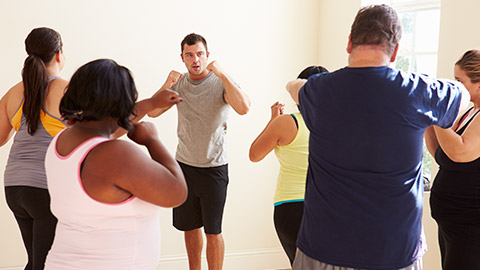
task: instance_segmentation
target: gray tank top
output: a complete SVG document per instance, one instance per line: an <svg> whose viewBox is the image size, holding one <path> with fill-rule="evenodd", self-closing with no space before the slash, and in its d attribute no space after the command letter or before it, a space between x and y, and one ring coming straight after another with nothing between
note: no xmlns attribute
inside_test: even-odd
<svg viewBox="0 0 480 270"><path fill-rule="evenodd" d="M177 105L178 115L178 126L177 130L178 138L178 144L176 154L176 159L181 162L196 167L214 167L227 164L226 142L227 122L231 106L224 99L225 90L222 81L211 71L206 77L200 80L192 80L187 72L171 89L178 92L183 101Z"/></svg>
<svg viewBox="0 0 480 270"><path fill-rule="evenodd" d="M22 102L14 115L10 120L12 126L16 126L15 121L20 121L20 125L15 135L14 140L9 155L4 175L4 186L27 186L47 189L44 160L47 149L51 141L56 134L66 126L64 121L50 114L43 108L38 128L33 136L28 133L28 127L22 110L23 102ZM49 84L58 77L50 77ZM18 114L21 114L20 119Z"/></svg>

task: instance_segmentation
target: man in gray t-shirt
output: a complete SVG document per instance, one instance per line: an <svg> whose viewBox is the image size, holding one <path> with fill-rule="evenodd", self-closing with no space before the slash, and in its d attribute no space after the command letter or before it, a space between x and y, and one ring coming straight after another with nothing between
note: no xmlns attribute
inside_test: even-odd
<svg viewBox="0 0 480 270"><path fill-rule="evenodd" d="M202 36L193 33L186 36L181 43L181 57L189 73L182 74L176 71L171 71L165 83L159 91L166 89L171 89L177 92L183 101L177 104L178 116L178 144L176 154L176 158L182 168L189 190L189 194L186 202L173 210L173 225L178 229L185 232L185 240L190 269L201 269L201 253L203 246L203 238L200 228L204 226L207 242L207 260L209 269L222 269L224 250L224 244L221 232L221 226L228 182L228 165L225 141L228 115L231 107L240 115L246 114L250 106L250 99L230 77L224 72L215 60L207 65L209 54L206 41ZM171 107L152 112L149 116L156 117Z"/></svg>

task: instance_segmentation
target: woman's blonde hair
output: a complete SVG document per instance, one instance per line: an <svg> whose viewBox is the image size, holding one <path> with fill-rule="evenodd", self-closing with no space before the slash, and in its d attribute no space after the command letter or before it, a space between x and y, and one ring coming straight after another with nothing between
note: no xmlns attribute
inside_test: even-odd
<svg viewBox="0 0 480 270"><path fill-rule="evenodd" d="M475 83L480 82L480 51L478 50L470 50L464 53L464 54L455 64L465 71L467 75L470 79L472 83Z"/></svg>

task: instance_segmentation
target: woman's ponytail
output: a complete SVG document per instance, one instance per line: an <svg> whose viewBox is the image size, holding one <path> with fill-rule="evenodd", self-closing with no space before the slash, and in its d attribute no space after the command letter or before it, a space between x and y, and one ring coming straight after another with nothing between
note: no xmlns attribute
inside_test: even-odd
<svg viewBox="0 0 480 270"><path fill-rule="evenodd" d="M58 52L62 50L62 42L59 33L52 29L43 27L34 29L30 32L25 41L26 49L28 56L25 61L22 73L22 77L24 88L24 97L23 112L28 128L28 134L33 135L36 131L40 121L40 113L44 106L45 102L45 94L48 83L47 65Z"/></svg>

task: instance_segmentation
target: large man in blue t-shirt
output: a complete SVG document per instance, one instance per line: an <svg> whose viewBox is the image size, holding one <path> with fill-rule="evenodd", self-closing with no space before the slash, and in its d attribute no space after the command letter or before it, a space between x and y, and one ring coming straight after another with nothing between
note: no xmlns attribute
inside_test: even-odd
<svg viewBox="0 0 480 270"><path fill-rule="evenodd" d="M312 76L307 81L297 80L287 83L287 89L300 106L301 112L310 131L309 162L305 199L305 212L297 244L299 249L292 269L330 269L334 266L343 267L338 269L421 269L421 258L426 250L421 223L423 200L422 165L422 147L424 130L433 124L446 128L453 124L460 108L468 103L469 95L461 84L452 81L438 80L422 75L402 72L388 67L395 60L401 33L401 28L396 12L387 5L377 5L363 8L359 11L352 26L348 44L349 66L336 71Z"/></svg>

